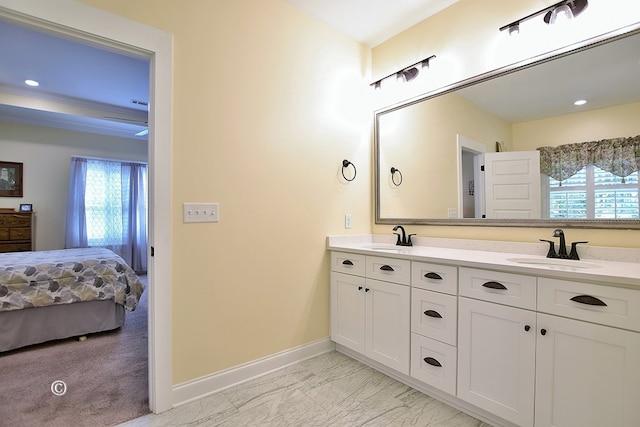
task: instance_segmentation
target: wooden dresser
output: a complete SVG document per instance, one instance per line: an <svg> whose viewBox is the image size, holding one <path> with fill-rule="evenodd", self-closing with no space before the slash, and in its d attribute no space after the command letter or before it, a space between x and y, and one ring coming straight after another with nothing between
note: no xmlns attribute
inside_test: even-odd
<svg viewBox="0 0 640 427"><path fill-rule="evenodd" d="M34 250L33 232L34 228L33 219L33 212L0 212L0 253L9 252L30 251Z"/></svg>

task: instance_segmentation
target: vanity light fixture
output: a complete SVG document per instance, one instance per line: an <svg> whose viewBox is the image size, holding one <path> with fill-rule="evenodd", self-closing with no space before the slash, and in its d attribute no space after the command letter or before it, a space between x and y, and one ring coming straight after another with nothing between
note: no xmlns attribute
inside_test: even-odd
<svg viewBox="0 0 640 427"><path fill-rule="evenodd" d="M388 75L370 84L370 86L380 90L382 82L388 78L395 76L398 79L403 81L408 82L415 79L418 75L421 69L428 68L432 59L436 57L435 55L432 55L422 60L403 69Z"/></svg>
<svg viewBox="0 0 640 427"><path fill-rule="evenodd" d="M35 87L39 86L39 82L35 80L29 79L27 79L23 82L27 85L33 87Z"/></svg>
<svg viewBox="0 0 640 427"><path fill-rule="evenodd" d="M560 19L571 19L576 17L586 9L588 5L588 0L564 0L559 2L538 11L519 19L500 28L500 31L508 30L509 34L511 35L519 33L519 27L520 23L540 15L544 14L543 21L548 24L553 24Z"/></svg>

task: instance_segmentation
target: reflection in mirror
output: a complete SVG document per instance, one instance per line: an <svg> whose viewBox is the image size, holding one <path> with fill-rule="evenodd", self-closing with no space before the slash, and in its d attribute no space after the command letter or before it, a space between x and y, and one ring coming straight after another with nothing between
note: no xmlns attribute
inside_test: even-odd
<svg viewBox="0 0 640 427"><path fill-rule="evenodd" d="M554 224L610 228L639 228L637 172L626 177L602 175L590 165L562 182L540 172L540 148L617 138L637 141L640 132L640 29L625 34L593 41L570 52L552 56L538 62L489 73L442 90L410 103L377 112L375 116L376 172L376 223L388 223L535 226L553 220ZM402 185L394 184L391 167L402 171ZM572 103L579 98L587 99L587 105L577 106ZM598 197L602 202L603 209L594 209ZM598 182L610 186L598 191ZM640 148L635 161L640 165Z"/></svg>

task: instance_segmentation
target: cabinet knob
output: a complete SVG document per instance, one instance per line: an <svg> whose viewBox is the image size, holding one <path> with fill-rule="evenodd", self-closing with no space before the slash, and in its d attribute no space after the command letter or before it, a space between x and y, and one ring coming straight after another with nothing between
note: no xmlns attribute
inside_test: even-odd
<svg viewBox="0 0 640 427"><path fill-rule="evenodd" d="M391 272L395 271L391 266L387 265L384 265L380 267L380 270L387 271L391 271Z"/></svg>
<svg viewBox="0 0 640 427"><path fill-rule="evenodd" d="M360 291L364 288L361 286L359 286L358 289Z"/></svg>
<svg viewBox="0 0 640 427"><path fill-rule="evenodd" d="M371 290L369 288L365 288L365 292L369 292Z"/></svg>
<svg viewBox="0 0 640 427"><path fill-rule="evenodd" d="M530 330L530 326L529 325L525 325L524 328L524 330L528 332Z"/></svg>
<svg viewBox="0 0 640 427"><path fill-rule="evenodd" d="M441 276L438 274L434 272L430 272L425 274L424 273L424 277L429 279L436 280L443 280Z"/></svg>
<svg viewBox="0 0 640 427"><path fill-rule="evenodd" d="M487 281L489 282L485 282L482 286L487 288L501 290L507 290L507 288L502 284L498 282L494 281Z"/></svg>
<svg viewBox="0 0 640 427"><path fill-rule="evenodd" d="M353 266L354 265L352 261L347 259L343 261L342 264L345 265Z"/></svg>
<svg viewBox="0 0 640 427"><path fill-rule="evenodd" d="M441 363L437 360L435 358L429 357L427 357L422 360L428 364L437 367L442 367Z"/></svg>
<svg viewBox="0 0 640 427"><path fill-rule="evenodd" d="M544 335L542 336L546 335L547 331L546 329L541 329L540 333L542 334L540 335Z"/></svg>
<svg viewBox="0 0 640 427"><path fill-rule="evenodd" d="M428 310L424 312L425 315L430 317L437 318L442 318L442 316L436 311L432 310Z"/></svg>

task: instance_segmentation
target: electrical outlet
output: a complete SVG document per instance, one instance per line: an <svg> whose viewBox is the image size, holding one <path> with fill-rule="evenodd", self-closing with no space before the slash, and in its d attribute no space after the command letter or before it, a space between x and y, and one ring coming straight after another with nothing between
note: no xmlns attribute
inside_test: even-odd
<svg viewBox="0 0 640 427"><path fill-rule="evenodd" d="M209 222L219 222L219 203L183 203L183 223Z"/></svg>
<svg viewBox="0 0 640 427"><path fill-rule="evenodd" d="M352 227L352 215L350 214L345 214L345 229L351 229Z"/></svg>

